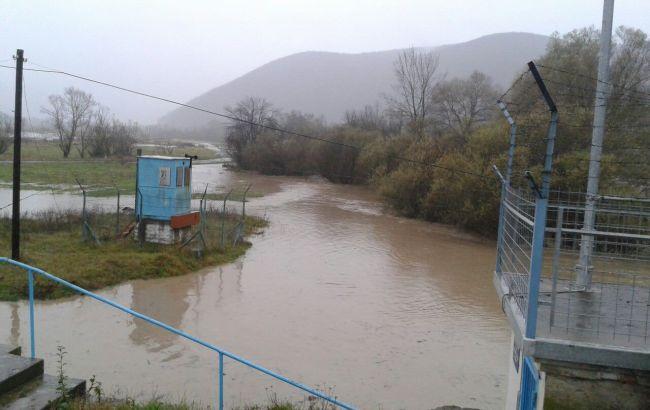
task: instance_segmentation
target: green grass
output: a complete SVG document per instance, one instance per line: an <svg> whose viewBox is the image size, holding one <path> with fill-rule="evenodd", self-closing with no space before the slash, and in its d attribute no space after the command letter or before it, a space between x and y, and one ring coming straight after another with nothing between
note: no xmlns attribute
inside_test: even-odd
<svg viewBox="0 0 650 410"><path fill-rule="evenodd" d="M177 246L146 244L142 246L131 238L117 240L113 238L115 214L93 215L91 225L101 240L101 245L82 241L81 230L81 217L77 214L44 213L37 219L22 219L22 261L56 275L89 290L97 289L135 279L159 278L186 274L204 267L218 265L231 262L245 253L251 244L245 241L235 246L228 244L224 250L219 250L220 234L220 221L215 213L209 214L207 220L207 235L208 249L202 258L198 258L187 248L181 249ZM18 300L27 296L27 284L24 271L3 264L0 268L0 300ZM38 299L51 299L71 295L71 290L37 276L35 293ZM3 218L0 222L0 255L10 255L10 218ZM260 218L247 217L245 234L252 234L265 226L266 222ZM231 215L227 218L226 233L234 227L239 217ZM122 226L127 224L123 217Z"/></svg>
<svg viewBox="0 0 650 410"><path fill-rule="evenodd" d="M74 402L68 407L72 410L167 410L195 410L204 409L207 407L195 404L173 403L163 401L156 399L142 403L127 399L125 400L110 400L99 403L90 401L78 400ZM287 402L279 402L277 403L271 403L260 405L248 405L234 408L241 410L310 410L333 409L333 407L313 407Z"/></svg>
<svg viewBox="0 0 650 410"><path fill-rule="evenodd" d="M174 403L159 399L154 399L144 402L138 402L130 398L122 399L109 398L99 402L87 398L85 399L81 398L73 401L69 407L72 410L181 410L197 410L206 408L206 406L185 401ZM311 399L306 399L302 402L291 402L287 400L278 399L276 395L271 394L265 404L251 404L233 407L231 409L240 410L334 410L336 407L321 400L313 398Z"/></svg>
<svg viewBox="0 0 650 410"><path fill-rule="evenodd" d="M98 159L87 157L81 158L77 149L73 147L67 159L63 157L63 155L56 141L47 141L30 139L26 139L22 141L21 150L21 158L25 161L59 161L63 162L74 161L107 161L104 159ZM144 155L161 155L182 156L185 154L192 155L196 155L202 160L214 159L217 158L217 153L207 148L189 143L179 142L172 142L171 145L177 145L169 153L158 147L141 147ZM0 154L0 161L13 161L13 145L11 145L6 152ZM108 161L119 161L119 159L109 158ZM135 150L132 157L135 161Z"/></svg>
<svg viewBox="0 0 650 410"><path fill-rule="evenodd" d="M115 195L115 189L110 187L116 186L123 192L133 193L135 189L135 155L127 158L120 158L98 159L86 158L82 160L76 150L72 151L68 159L64 159L55 142L27 140L22 145L22 157L21 182L26 185L24 189L45 190L51 189L78 192L76 178L89 189L89 196L110 196ZM185 144L175 148L173 153L164 155L181 156L186 153L190 155L198 155L200 159L216 159L216 152L203 147ZM10 187L13 173L12 163L0 163L0 186ZM8 151L0 155L0 161L12 161L13 145ZM143 147L143 154L163 154L155 147Z"/></svg>
<svg viewBox="0 0 650 410"><path fill-rule="evenodd" d="M120 190L133 193L135 189L135 162L121 163L117 161L95 161L91 162L69 161L58 161L54 162L32 163L26 162L22 164L21 173L21 183L30 185L23 187L29 189L49 189L53 187L58 190L62 188L58 185L67 185L67 190L77 191L75 178L78 178L81 183L89 188L96 187L109 187L116 185ZM6 185L11 185L12 175L12 164L6 163L0 165L0 180ZM115 195L115 190L109 190L108 195Z"/></svg>

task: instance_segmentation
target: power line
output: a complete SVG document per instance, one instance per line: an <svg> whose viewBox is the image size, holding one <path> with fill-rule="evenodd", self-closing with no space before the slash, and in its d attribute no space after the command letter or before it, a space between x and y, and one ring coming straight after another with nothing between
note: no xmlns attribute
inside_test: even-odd
<svg viewBox="0 0 650 410"><path fill-rule="evenodd" d="M515 88L518 83L522 81L525 76L530 72L530 68L527 68L511 85L499 98L499 100L502 100L509 92Z"/></svg>
<svg viewBox="0 0 650 410"><path fill-rule="evenodd" d="M41 192L37 192L33 193L24 197L20 198L20 202L34 196L44 194ZM4 206L0 207L0 210L3 210L13 205L13 202L10 203Z"/></svg>
<svg viewBox="0 0 650 410"><path fill-rule="evenodd" d="M558 68L546 65L538 64L538 67L540 67L551 70L585 78L615 87L637 93L646 95L650 98L650 92L646 92L635 89L629 87L625 87L617 84L605 81L599 79L588 75L565 69Z"/></svg>
<svg viewBox="0 0 650 410"><path fill-rule="evenodd" d="M239 122L244 123L277 132L298 136L305 138L347 147L353 149L359 150L360 148L355 146L308 135L292 131L280 129L280 128L251 121L199 107L151 94L142 92L113 84L66 72L61 70L26 68L23 70L30 71L57 74L67 76L74 78L120 90L126 92L165 102L217 116ZM16 69L10 66L0 65L0 67Z"/></svg>
<svg viewBox="0 0 650 410"><path fill-rule="evenodd" d="M32 134L35 134L33 125L30 114L26 88L25 75L22 79L23 81L23 96L25 104L27 115L29 127ZM55 193L52 184L49 186L56 209L59 210L58 202L57 202ZM35 141L35 144L38 154L42 161L44 160L43 156L38 145L38 142Z"/></svg>
<svg viewBox="0 0 650 410"><path fill-rule="evenodd" d="M564 87L586 91L596 94L597 90L594 88L584 87L569 83L566 83L547 78L543 79L549 83ZM623 93L618 93L611 91L607 91L603 93L612 96L619 96L623 99L627 99L627 100L646 103L650 103L650 97L648 98L637 96L633 96L627 95ZM588 97L591 98L592 96L585 95L584 97ZM569 93L565 95L570 95Z"/></svg>
<svg viewBox="0 0 650 410"><path fill-rule="evenodd" d="M188 104L166 98L116 85L60 70L25 68L25 70L30 71L57 74L67 76L74 78L120 90L129 93L161 101L228 119L234 121L262 128L276 132L292 135L352 149L356 151L362 151L361 147L327 139L313 136L268 125L262 124L247 120ZM487 175L479 174L474 172L442 166L437 164L420 161L404 157L396 156L395 159L415 164L446 170L451 172L475 176L481 178L487 178ZM15 69L15 67L0 65L2 67L10 69Z"/></svg>

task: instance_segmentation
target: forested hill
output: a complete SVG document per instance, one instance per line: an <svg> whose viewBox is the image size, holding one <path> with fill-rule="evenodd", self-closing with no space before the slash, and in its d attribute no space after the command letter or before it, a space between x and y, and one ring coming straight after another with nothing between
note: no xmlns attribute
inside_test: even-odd
<svg viewBox="0 0 650 410"><path fill-rule="evenodd" d="M273 103L275 107L286 111L295 110L322 115L329 122L338 122L346 110L360 108L367 104L373 104L382 98L382 94L389 93L394 82L393 61L402 50L385 51L356 54L324 52L305 52L291 55L268 63L230 82L215 88L191 100L190 104L222 112L225 106L232 105L248 96L262 97ZM478 38L467 42L430 48L439 54L440 62L439 72L448 78L468 76L473 70L480 70L492 78L497 85L504 87L511 82L527 61L540 56L544 53L549 37L530 33L499 33ZM200 128L213 118L209 115L181 107L160 118L160 124L181 128Z"/></svg>

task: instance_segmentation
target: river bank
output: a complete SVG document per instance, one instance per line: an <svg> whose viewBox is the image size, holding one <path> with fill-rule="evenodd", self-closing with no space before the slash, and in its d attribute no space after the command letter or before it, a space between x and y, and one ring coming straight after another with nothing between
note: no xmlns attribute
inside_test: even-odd
<svg viewBox="0 0 650 410"><path fill-rule="evenodd" d="M112 228L117 216L113 213L99 213L91 216L99 242L92 240L82 241L83 220L78 212L60 212L52 211L38 213L22 220L21 238L22 256L21 261L49 272L88 290L94 290L136 279L162 278L186 274L208 266L216 266L231 262L242 256L250 246L250 242L243 241L233 244L229 241L223 249L214 244L220 241L222 217L214 212L206 213L206 225L216 229L206 229L206 240L209 245L201 258L197 257L189 247L182 249L177 246L146 244L142 245L131 236L124 238L116 238ZM0 269L0 300L12 301L28 297L27 283L23 271L4 265ZM35 297L39 299L55 299L72 295L71 290L36 276ZM10 255L11 245L11 219L3 216L0 220L0 254ZM245 237L259 232L267 224L262 218L247 216L245 220ZM240 220L240 215L226 213L223 225L226 232L233 229Z"/></svg>

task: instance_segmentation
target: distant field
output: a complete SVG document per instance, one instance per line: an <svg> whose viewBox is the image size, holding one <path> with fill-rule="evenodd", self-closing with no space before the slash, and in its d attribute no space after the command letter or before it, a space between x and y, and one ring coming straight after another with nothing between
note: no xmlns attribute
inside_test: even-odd
<svg viewBox="0 0 650 410"><path fill-rule="evenodd" d="M121 163L117 161L92 161L88 162L76 161L55 161L42 163L28 162L22 164L21 179L22 184L35 184L28 189L64 189L59 185L76 185L76 177L84 185L90 187L106 187L117 186L120 190L133 192L135 188L135 162ZM2 163L0 167L0 181L6 185L11 185L12 175L12 163Z"/></svg>
<svg viewBox="0 0 650 410"><path fill-rule="evenodd" d="M24 140L21 147L21 152L22 160L27 161L118 161L118 159L110 158L109 159L84 157L86 158L81 158L78 152L74 147L67 159L63 157L62 153L55 141L33 140ZM152 147L146 146L141 148L144 155L160 155L183 156L184 154L193 155L197 155L201 160L214 159L218 157L216 152L204 147L192 145L185 143L178 143L178 146L165 150L159 147ZM13 161L13 144L6 152L0 155L0 161ZM135 160L135 150L132 158Z"/></svg>
<svg viewBox="0 0 650 410"><path fill-rule="evenodd" d="M92 188L117 186L121 191L130 192L135 191L135 157L101 159L81 158L75 149L68 159L64 159L58 147L55 142L30 140L24 142L21 150L23 162L21 176L22 184L32 184L29 189L65 189L61 185L76 186L76 178L85 186ZM163 153L161 149L154 147L142 147L144 155L169 155L173 156L196 155L201 159L212 159L217 158L215 151L203 147L186 145L177 147ZM0 161L6 161L0 165L0 185L11 186L12 174L12 162L13 146L0 156ZM91 194L96 196L113 195L115 190L110 189L95 192Z"/></svg>

